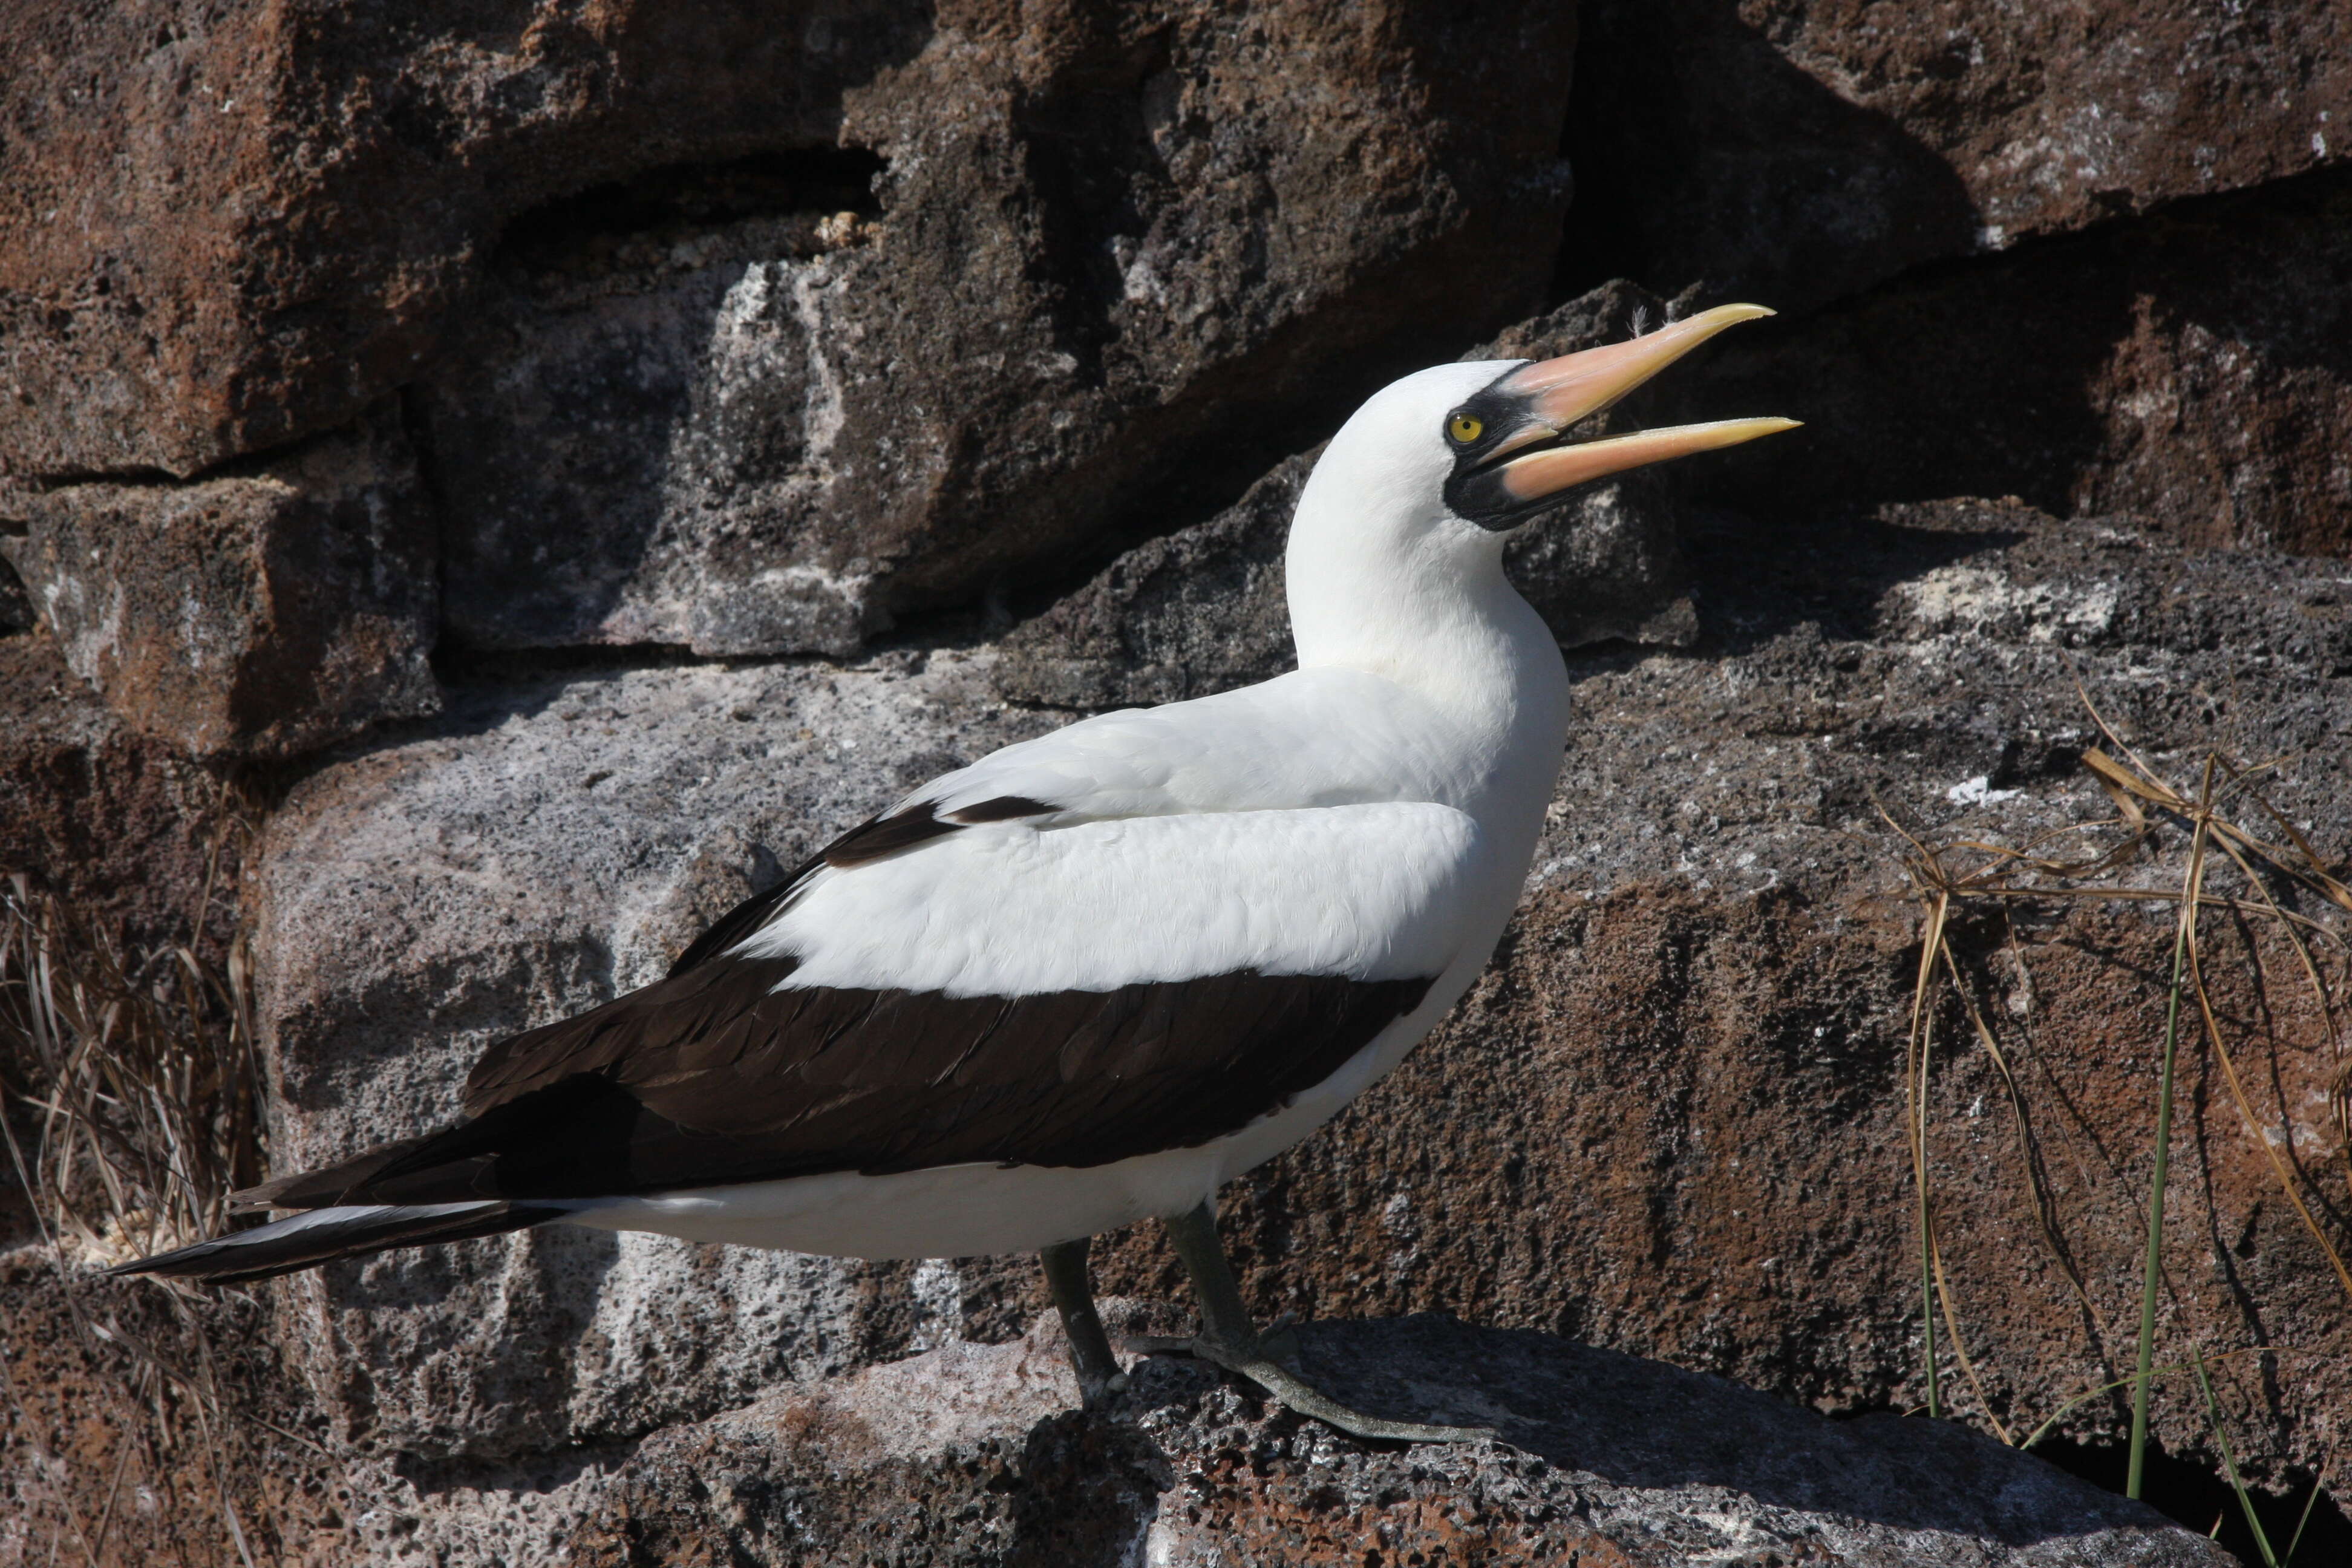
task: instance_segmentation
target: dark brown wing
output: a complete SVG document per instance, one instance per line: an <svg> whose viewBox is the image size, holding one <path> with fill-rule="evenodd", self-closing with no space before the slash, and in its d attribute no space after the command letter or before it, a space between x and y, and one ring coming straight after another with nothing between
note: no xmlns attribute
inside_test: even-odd
<svg viewBox="0 0 2352 1568"><path fill-rule="evenodd" d="M1095 991L992 998L825 988L774 989L792 962L719 958L583 1015L512 1037L486 1052L468 1079L465 1124L344 1166L360 1179L329 1196L306 1181L282 1189L281 1202L432 1203L475 1197L547 1198L605 1195L847 1171L874 1173L974 1162L1087 1167L1233 1132L1329 1075L1425 995L1429 981L1234 973Z"/></svg>

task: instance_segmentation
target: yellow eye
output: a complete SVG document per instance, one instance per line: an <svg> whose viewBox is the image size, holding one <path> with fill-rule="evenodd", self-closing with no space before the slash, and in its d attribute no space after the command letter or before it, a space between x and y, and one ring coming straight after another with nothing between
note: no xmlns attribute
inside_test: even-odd
<svg viewBox="0 0 2352 1568"><path fill-rule="evenodd" d="M1465 446L1475 442L1483 433L1484 422L1469 414L1458 413L1451 417L1447 428L1450 438L1457 444Z"/></svg>

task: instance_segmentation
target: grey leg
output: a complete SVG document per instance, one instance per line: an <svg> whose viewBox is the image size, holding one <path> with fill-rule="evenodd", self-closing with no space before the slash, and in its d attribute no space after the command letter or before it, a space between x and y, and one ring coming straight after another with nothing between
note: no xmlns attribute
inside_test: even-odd
<svg viewBox="0 0 2352 1568"><path fill-rule="evenodd" d="M1249 1378L1288 1408L1359 1436L1416 1442L1489 1441L1497 1435L1490 1428L1422 1425L1373 1416L1344 1406L1296 1377L1274 1361L1251 1321L1215 1229L1213 1206L1205 1201L1190 1213L1162 1221L1192 1283L1202 1319L1201 1331L1190 1341L1157 1339L1133 1342L1133 1349L1186 1352Z"/></svg>
<svg viewBox="0 0 2352 1568"><path fill-rule="evenodd" d="M1093 1300L1087 1261L1089 1239L1082 1238L1045 1247L1040 1255L1049 1289L1064 1327L1084 1403L1089 1408L1127 1387L1128 1380L1116 1360Z"/></svg>

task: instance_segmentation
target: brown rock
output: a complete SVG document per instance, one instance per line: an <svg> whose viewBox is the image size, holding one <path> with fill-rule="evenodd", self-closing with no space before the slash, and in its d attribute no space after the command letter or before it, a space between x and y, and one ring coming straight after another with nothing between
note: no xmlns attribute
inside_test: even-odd
<svg viewBox="0 0 2352 1568"><path fill-rule="evenodd" d="M240 1568L244 1561L331 1563L339 1476L316 1447L284 1438L305 1416L280 1401L286 1389L259 1304L236 1292L199 1299L148 1286L131 1291L89 1277L79 1259L15 1237L0 1251L0 1356L5 1356L5 1420L0 1420L0 1562L28 1564L69 1551L89 1568L136 1568L160 1562L196 1568Z"/></svg>
<svg viewBox="0 0 2352 1568"><path fill-rule="evenodd" d="M40 8L16 20L16 119L46 129L9 140L0 184L16 207L0 268L0 472L193 471L342 422L440 357L426 402L451 520L452 628L478 646L664 641L713 653L849 648L899 608L962 598L1185 494L1229 496L1351 393L1525 311L1548 277L1568 187L1555 152L1573 39L1570 12L1477 26L1440 7L1260 14L1244 24L1179 1L1112 17L950 6L923 44L919 15L701 17L688 27L628 7L587 27L514 4L501 20L239 17L163 35L138 11L96 19ZM622 264L592 290L550 282L653 234L656 265ZM68 84L103 81L103 102L73 107ZM478 299L491 255L509 265Z"/></svg>
<svg viewBox="0 0 2352 1568"><path fill-rule="evenodd" d="M123 724L68 668L55 641L45 635L0 637L0 877L25 872L113 931L129 937L134 952L158 942L186 942L194 929L221 922L210 934L226 935L229 910L198 908L216 868L223 894L231 887L242 843L230 828L239 810L234 796L215 774ZM215 846L227 857L215 868Z"/></svg>
<svg viewBox="0 0 2352 1568"><path fill-rule="evenodd" d="M2339 555L2352 551L2352 475L2341 457L2352 445L2352 178L2332 172L2030 247L1972 267L1906 278L1803 321L1764 322L1729 339L1719 355L1662 390L1684 418L1727 408L1785 413L1807 421L1806 430L1756 445L1692 474L1701 493L1798 526L1821 508L1963 495L2014 494L2052 513L2137 518L2186 542Z"/></svg>
<svg viewBox="0 0 2352 1568"><path fill-rule="evenodd" d="M663 641L713 654L852 649L899 611L973 601L995 580L1067 573L1079 552L1207 512L1391 374L1444 355L1534 306L1549 272L1568 190L1555 148L1574 27L1565 9L1474 24L1436 6L1274 9L1235 24L1215 7L1176 1L1114 13L954 6L918 58L847 94L844 140L880 154L877 194L819 224L814 195L779 194L780 210L751 215L680 185L635 209L634 237L597 228L514 249L463 348L426 377L423 404L450 526L451 633L479 647Z"/></svg>
<svg viewBox="0 0 2352 1568"><path fill-rule="evenodd" d="M1899 7L1852 0L1609 0L1589 7L1570 143L1583 195L1567 270L1577 279L1627 276L1671 291L1696 283L1793 310L1820 304L1929 259L2000 249L2033 236L2072 231L2171 201L2254 185L2342 160L2352 114L2352 68L2340 16L2326 7L2213 8L2180 0L2121 0L2075 6L2020 5L1980 0Z"/></svg>
<svg viewBox="0 0 2352 1568"><path fill-rule="evenodd" d="M1235 1251L1252 1258L1259 1310L1342 1319L1411 1308L1535 1328L1737 1378L1836 1413L1925 1405L1914 1197L1905 1147L1901 1047L1916 946L1908 920L1784 898L1746 901L1654 883L1594 901L1547 895L1524 912L1502 963L1436 1040L1326 1135L1254 1178L1227 1223ZM2143 1209L2168 934L2147 922L2072 919L2025 933L2020 952L2044 1012L2009 1034L2057 1242L2042 1239L2004 1084L1955 1005L1941 1016L1930 1135L1939 1242L1959 1332L1984 1392L1980 1397L1937 1321L1941 1396L1948 1413L2020 1440L2069 1401L2131 1373L2145 1217ZM2168 1214L2168 1355L2195 1344L2214 1362L2239 1456L2277 1489L2307 1488L2344 1416L2341 1383L2324 1369L2345 1352L2341 1288L2290 1210L2207 1054L2191 1049L2198 1108L2183 1110ZM2288 1005L2275 1059L2286 1097L2324 1106L2333 1068L2315 1016ZM2156 1402L2156 1438L2168 1452L2221 1462L2194 1384L2167 1380ZM2057 1431L2094 1444L2118 1442L2128 1421L2128 1398L2109 1393L2067 1412ZM1962 947L1974 984L2003 1007L2018 993L1996 929ZM2341 1203L2340 1135L2296 1112L2323 1203ZM1162 1280L1165 1266L1142 1255L1103 1276L1121 1289ZM2219 1004L2235 1026L2255 1013L2251 994L2225 986ZM2269 1363L2245 1352L2257 1342L2288 1347ZM2263 962L2294 963L2282 942Z"/></svg>
<svg viewBox="0 0 2352 1568"><path fill-rule="evenodd" d="M406 444L394 426L381 418L362 431L321 439L247 474L188 483L79 484L17 492L27 534L2 540L73 668L131 725L194 755L287 756L346 738L380 719L417 716L438 707L437 685L426 661L436 632L434 529Z"/></svg>
<svg viewBox="0 0 2352 1568"><path fill-rule="evenodd" d="M1225 1228L1261 1313L1339 1318L1435 1310L1675 1362L1836 1411L1916 1408L1926 1401L1904 1070L1919 916L1877 802L1927 840L2012 843L2115 813L2078 759L2098 737L2074 690L2077 676L2132 746L2190 788L2209 743L2278 764L2267 788L2286 818L2330 857L2352 843L2345 736L2352 731L2352 621L2331 582L2292 562L2176 551L2000 507L1957 509L1809 534L1702 532L1691 552L1708 640L1701 656L1619 653L1574 661L1580 719L1531 892L1495 966L1438 1035L1328 1130L1231 1190ZM1954 942L2024 1110L1948 990L1937 1018L1927 1148L1953 1317L1983 1395L1937 1323L1942 1399L1969 1423L2022 1437L2067 1401L2131 1372L2171 927L2168 909L1964 900ZM2343 1284L2282 1193L2264 1148L2287 1150L2299 1191L2338 1254L2352 1260L2341 1052L2278 931L2215 916L2207 925L2207 982L2261 1128L2242 1120L2216 1055L2186 1036L2168 1212L2162 1353L2211 1357L2237 1456L2274 1489L2307 1487L2352 1411L2337 1366L2352 1348ZM2157 1440L2218 1470L2221 1458L2195 1387L2174 1381L2155 1400ZM1171 1259L1147 1236L1105 1257L1103 1289L1147 1297L1178 1289ZM2187 834L2168 828L2109 885L2179 887ZM2059 1430L2092 1445L2120 1440L2128 1405L2111 1392L2074 1407ZM2323 970L2339 988L2352 973L2326 942Z"/></svg>
<svg viewBox="0 0 2352 1568"><path fill-rule="evenodd" d="M693 8L624 3L583 18L554 4L404 6L391 12L308 6L200 10L164 2L99 6L38 0L6 11L5 141L0 158L0 472L64 475L158 468L181 476L350 420L388 389L412 378L478 275L478 258L509 219L549 200L648 167L834 142L843 89L920 45L921 8L826 5Z"/></svg>

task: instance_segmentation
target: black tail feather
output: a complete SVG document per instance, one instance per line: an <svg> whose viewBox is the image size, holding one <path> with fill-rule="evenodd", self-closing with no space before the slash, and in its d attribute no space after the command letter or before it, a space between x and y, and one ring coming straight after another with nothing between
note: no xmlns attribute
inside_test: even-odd
<svg viewBox="0 0 2352 1568"><path fill-rule="evenodd" d="M383 1168L428 1141L430 1136L404 1139L379 1145L333 1165L294 1173L230 1194L229 1203L234 1211L324 1207L354 1201L352 1195Z"/></svg>
<svg viewBox="0 0 2352 1568"><path fill-rule="evenodd" d="M294 1272L340 1258L362 1256L394 1247L449 1242L513 1231L562 1217L570 1211L563 1206L486 1200L451 1204L329 1207L310 1210L284 1219L110 1268L110 1275L155 1274L217 1284L249 1282Z"/></svg>

